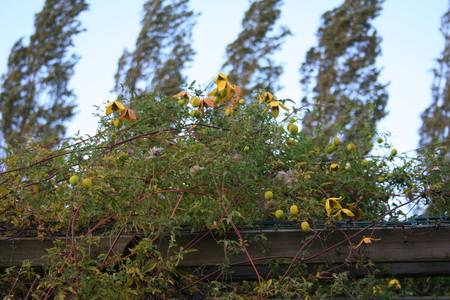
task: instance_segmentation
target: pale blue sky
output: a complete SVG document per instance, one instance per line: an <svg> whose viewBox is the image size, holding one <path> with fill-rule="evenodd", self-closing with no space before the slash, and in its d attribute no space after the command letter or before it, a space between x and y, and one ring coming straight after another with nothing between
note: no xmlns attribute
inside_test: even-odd
<svg viewBox="0 0 450 300"><path fill-rule="evenodd" d="M382 46L383 55L378 62L383 69L381 76L381 82L390 82L388 89L390 96L388 107L389 115L379 124L379 128L392 133L391 143L401 152L416 149L418 140L418 130L421 123L420 114L429 104L431 100L430 86L432 79L431 69L443 48L443 39L439 31L440 18L447 8L447 0L387 0L380 16L374 23L383 39ZM90 9L80 16L86 30L75 38L75 52L82 57L77 66L71 85L78 97L78 114L69 125L68 134L72 135L79 130L83 133L94 134L98 122L92 115L95 111L93 105L103 106L107 100L113 99L109 92L113 86L113 76L117 67L117 61L125 47L132 49L140 27L142 7L144 0L96 0L90 1ZM206 83L219 71L224 59L226 45L235 39L241 28L240 23L249 2L245 0L191 0L192 7L200 13L194 32L194 44L197 54L191 68L185 71L190 81L195 79L199 83ZM285 0L280 24L287 25L293 32L275 58L284 65L285 71L280 82L285 88L276 95L282 98L301 99L302 93L299 83L300 76L298 70L308 48L316 44L315 34L322 13L340 4L342 0ZM22 36L29 36L33 31L34 14L42 9L45 0L0 0L0 73L4 74L10 49L16 40Z"/></svg>

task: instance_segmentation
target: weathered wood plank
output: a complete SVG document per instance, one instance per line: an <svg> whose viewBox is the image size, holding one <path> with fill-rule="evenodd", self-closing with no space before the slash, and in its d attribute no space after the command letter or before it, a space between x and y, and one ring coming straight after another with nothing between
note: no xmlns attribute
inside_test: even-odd
<svg viewBox="0 0 450 300"><path fill-rule="evenodd" d="M427 262L450 261L450 227L440 228L408 229L376 228L358 234L350 240L344 241L350 236L358 232L357 228L353 229L329 231L323 231L318 235L321 237L306 247L298 257L306 263L326 263L333 264L360 259L364 260L368 258L377 263L406 262ZM289 257L294 257L305 242L306 235L301 231L294 229L284 230L246 231L241 232L248 240L252 235L264 233L269 242L265 243L260 242L250 243L247 249L253 259L270 256ZM215 265L224 262L225 258L223 247L218 241L225 239L216 235L208 235L193 247L199 251L188 254L181 263L182 266ZM378 241L374 241L367 247L361 246L358 250L351 246L359 243L363 236L369 236L382 239ZM233 255L227 254L230 264L246 261L248 257L243 253ZM194 238L195 234L187 234L179 238L180 245L187 246ZM226 238L237 240L236 234L229 233ZM343 241L345 242L327 252L325 250ZM325 252L315 257L311 256L324 251ZM255 261L256 264L266 263L263 261Z"/></svg>
<svg viewBox="0 0 450 300"><path fill-rule="evenodd" d="M357 276L361 272L352 267L352 262L359 260L365 261L369 259L379 266L383 274L416 276L421 275L450 275L450 227L442 227L437 229L429 228L417 229L379 228L373 229L357 234L352 239L346 239L356 233L358 229L323 230L319 231L319 238L305 247L298 257L298 262L303 262L309 264L309 268L314 268L318 264L336 265L348 262L349 264L338 271L348 270ZM267 262L263 257L283 257L290 258L294 257L305 242L313 233L306 234L296 229L243 230L242 234L246 240L250 240L253 235L264 233L269 241L265 242L250 242L247 248L258 269L264 274ZM19 265L25 260L30 260L34 266L44 265L48 262L41 257L47 254L46 249L55 246L51 240L40 240L33 238L0 238L0 267ZM205 272L213 270L216 265L225 262L225 254L223 244L219 242L226 237L209 234L192 247L198 251L187 254L180 263L180 267L187 267L206 266ZM244 253L233 254L227 253L228 261L236 271L234 276L247 279L251 279L254 274ZM96 257L102 253L106 253L114 241L114 237L100 237L100 247L91 247L91 256ZM115 254L122 254L131 245L132 235L122 235L113 249ZM202 235L188 233L178 237L178 245L188 248L192 241ZM368 247L362 246L358 249L353 248L350 243L357 245L363 236L369 236L382 239L371 243ZM167 243L163 239L158 242L162 254L167 252ZM237 240L235 233L227 233L226 239ZM342 243L328 251L325 251L339 243Z"/></svg>
<svg viewBox="0 0 450 300"><path fill-rule="evenodd" d="M389 263L377 264L376 267L365 269L357 268L352 264L335 268L329 273L322 273L323 276L330 276L334 273L345 272L349 272L354 277L363 277L377 270L376 275L380 277L409 277L432 276L450 276L450 262L409 262L407 263ZM229 273L226 274L226 278L233 281L240 280L257 280L255 272L251 265L234 265L229 268ZM275 278L283 274L287 270L287 265L280 265L275 271L267 265L256 264L259 274L264 278ZM212 275L210 279L223 278L225 277L215 266L208 266L195 272L204 276ZM318 270L332 269L334 265L325 267L321 264L307 264L305 271L311 274L316 274Z"/></svg>
<svg viewBox="0 0 450 300"><path fill-rule="evenodd" d="M0 267L20 266L24 260L29 260L32 266L39 266L47 264L47 260L41 257L48 254L47 249L55 247L54 242L50 239L40 240L36 238L0 238ZM115 236L109 237L101 237L99 241L99 247L91 246L89 249L91 257L96 257L102 253L107 253L114 241ZM113 250L114 253L122 254L133 236L122 236L117 241ZM59 238L57 239L66 242L66 238ZM66 243L70 245L70 240Z"/></svg>

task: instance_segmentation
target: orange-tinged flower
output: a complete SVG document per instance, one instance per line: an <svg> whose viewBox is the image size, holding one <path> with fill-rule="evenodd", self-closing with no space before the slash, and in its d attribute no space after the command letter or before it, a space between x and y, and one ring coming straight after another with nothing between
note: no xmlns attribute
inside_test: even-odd
<svg viewBox="0 0 450 300"><path fill-rule="evenodd" d="M367 237L363 236L363 237L358 245L353 248L357 248L359 247L363 244L367 245L372 243L372 241L377 241L381 240L381 238L375 239L376 238Z"/></svg>
<svg viewBox="0 0 450 300"><path fill-rule="evenodd" d="M123 110L119 118L119 120L123 121L124 120L129 120L133 122L135 122L137 119L134 110L130 109L127 109Z"/></svg>
<svg viewBox="0 0 450 300"><path fill-rule="evenodd" d="M232 85L233 88L236 94L240 97L244 96L243 95L243 92L241 88L240 87L236 85Z"/></svg>
<svg viewBox="0 0 450 300"><path fill-rule="evenodd" d="M185 105L186 104L188 103L190 98L191 98L191 95L187 92L181 92L177 94L172 97L183 101L184 101Z"/></svg>
<svg viewBox="0 0 450 300"><path fill-rule="evenodd" d="M171 97L173 97L179 99L183 98L184 99L188 99L192 96L187 92L181 92L177 94Z"/></svg>
<svg viewBox="0 0 450 300"><path fill-rule="evenodd" d="M125 110L125 107L121 102L117 101L112 101L108 103L106 107L106 114L108 115L112 113L113 111L117 111L122 112Z"/></svg>

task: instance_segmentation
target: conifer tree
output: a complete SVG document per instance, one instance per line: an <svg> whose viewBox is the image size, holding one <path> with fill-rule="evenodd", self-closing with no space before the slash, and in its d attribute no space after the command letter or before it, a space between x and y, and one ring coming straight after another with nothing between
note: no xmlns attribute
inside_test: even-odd
<svg viewBox="0 0 450 300"><path fill-rule="evenodd" d="M55 135L62 136L65 132L64 122L68 120L74 115L75 103L75 96L73 92L68 86L69 81L73 74L73 68L78 60L77 56L69 52L73 42L73 36L81 32L81 23L77 20L77 16L88 7L84 0L46 0L44 7L35 17L34 27L35 31L26 46L23 38L19 39L14 45L9 56L6 73L2 76L0 93L1 119L0 127L2 134L3 142L15 146L20 145L24 140L24 136L46 136Z"/></svg>
<svg viewBox="0 0 450 300"><path fill-rule="evenodd" d="M381 12L383 0L345 0L343 4L338 7L323 14L318 32L318 45L307 52L306 59L300 68L300 72L302 76L301 83L306 94L302 101L306 105L311 105L313 112L306 114L302 122L304 132L310 135L314 135L315 130L323 130L330 137L336 135L339 130L347 141L357 141L362 139L361 133L365 134L365 138L374 134L376 130L376 123L386 115L385 109L388 97L384 84L378 82L380 69L375 66L376 59L380 53L380 38L370 22Z"/></svg>
<svg viewBox="0 0 450 300"><path fill-rule="evenodd" d="M437 66L433 69L434 77L432 85L432 103L422 114L422 126L420 130L420 145L423 146L436 142L444 142L448 147L450 144L450 63L450 9L441 17L441 26L440 30L444 37L445 41L445 46L440 58L437 61ZM444 151L444 153L450 153L450 149L449 151Z"/></svg>
<svg viewBox="0 0 450 300"><path fill-rule="evenodd" d="M192 38L192 31L195 17L194 12L189 9L189 0L149 0L144 5L144 16L141 30L135 44L135 49L131 52L125 50L118 63L118 69L115 75L115 91L120 92L121 84L132 91L142 91L168 95L173 95L179 91L179 86L186 81L181 72L193 58L194 52L191 46Z"/></svg>
<svg viewBox="0 0 450 300"><path fill-rule="evenodd" d="M291 32L285 27L275 28L275 24L281 15L280 7L283 1L279 0L253 0L245 14L242 24L242 30L238 37L235 41L228 45L226 49L227 59L223 66L225 72L229 74L229 80L242 88L244 95L256 91L260 89L264 89L273 93L280 89L277 83L279 78L283 71L282 66L276 64L272 57L275 52L279 50L285 38Z"/></svg>

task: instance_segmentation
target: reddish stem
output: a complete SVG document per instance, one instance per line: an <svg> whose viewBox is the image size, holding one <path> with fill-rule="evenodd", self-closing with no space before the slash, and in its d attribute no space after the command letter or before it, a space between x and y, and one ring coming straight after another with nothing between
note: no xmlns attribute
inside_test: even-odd
<svg viewBox="0 0 450 300"><path fill-rule="evenodd" d="M102 265L106 262L110 255L113 250L113 249L118 241L118 240L122 234L125 228L126 227L122 227L121 229L114 240L107 253L102 263Z"/></svg>
<svg viewBox="0 0 450 300"><path fill-rule="evenodd" d="M241 233L240 232L232 220L225 205L223 201L222 202L222 206L226 215L227 215L229 221L233 228L241 243L245 253L251 264L256 274L258 279L258 283L261 284L261 277L248 251L246 246L245 245L245 241L242 237Z"/></svg>
<svg viewBox="0 0 450 300"><path fill-rule="evenodd" d="M79 266L78 262L76 246L75 231L75 226L76 220L80 211L83 207L83 205L81 205L76 211L72 220L71 225L72 245L72 250L73 256L75 263L76 271L75 275L76 275L76 287L77 295L79 292L80 279L79 276Z"/></svg>

